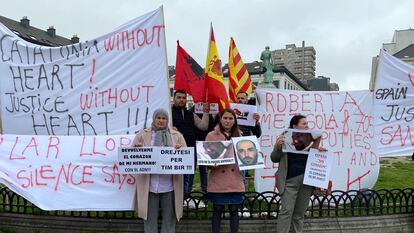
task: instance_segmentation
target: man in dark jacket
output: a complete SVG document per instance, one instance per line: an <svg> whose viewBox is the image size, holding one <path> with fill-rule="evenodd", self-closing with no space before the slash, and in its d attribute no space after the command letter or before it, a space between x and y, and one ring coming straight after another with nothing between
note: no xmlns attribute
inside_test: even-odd
<svg viewBox="0 0 414 233"><path fill-rule="evenodd" d="M188 147L195 147L196 135L196 129L204 130L208 130L209 120L209 111L208 106L205 106L203 115L201 120L196 114L192 112L187 109L187 93L182 90L176 90L174 94L174 102L172 108L172 116L173 126L177 128L178 131L182 133L185 139L186 143ZM184 177L184 196L188 195L192 190L194 174L185 174ZM196 152L195 154L195 162L196 160Z"/></svg>

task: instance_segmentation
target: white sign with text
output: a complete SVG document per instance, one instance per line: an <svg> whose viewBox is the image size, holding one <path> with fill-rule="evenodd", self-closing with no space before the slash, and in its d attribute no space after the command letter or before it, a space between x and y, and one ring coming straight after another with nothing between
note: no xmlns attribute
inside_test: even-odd
<svg viewBox="0 0 414 233"><path fill-rule="evenodd" d="M176 149L173 147L132 147L128 148L118 148L118 163L120 172L127 174L194 174L194 147L187 147Z"/></svg>
<svg viewBox="0 0 414 233"><path fill-rule="evenodd" d="M382 50L380 56L374 94L375 131L377 146L381 157L392 156L404 156L411 155L414 150L414 66L403 61Z"/></svg>
<svg viewBox="0 0 414 233"><path fill-rule="evenodd" d="M333 154L327 151L325 152L321 152L316 149L311 148L309 152L305 171L304 175L304 179L303 183L312 186L327 189L330 178L333 160Z"/></svg>

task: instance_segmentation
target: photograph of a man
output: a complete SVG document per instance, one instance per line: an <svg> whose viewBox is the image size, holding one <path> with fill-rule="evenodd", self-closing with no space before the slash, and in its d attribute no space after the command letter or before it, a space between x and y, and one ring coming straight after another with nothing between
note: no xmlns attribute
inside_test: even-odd
<svg viewBox="0 0 414 233"><path fill-rule="evenodd" d="M313 148L318 148L321 140L321 132L316 130L304 130L290 129L286 129L282 134L285 139L285 141L283 149L284 152L288 152L304 154L308 154L310 149Z"/></svg>
<svg viewBox="0 0 414 233"><path fill-rule="evenodd" d="M201 165L213 166L216 165L235 164L235 158L232 141L197 141L196 143L197 159L197 163Z"/></svg>
<svg viewBox="0 0 414 233"><path fill-rule="evenodd" d="M304 150L309 151L310 148L314 145L315 141L315 139L313 138L311 133L293 132L292 133L292 144L296 149L297 150Z"/></svg>
<svg viewBox="0 0 414 233"><path fill-rule="evenodd" d="M204 154L208 155L211 159L215 159L231 157L231 155L229 155L229 149L232 145L230 144L226 146L221 142L213 141L206 141L203 143L204 153Z"/></svg>
<svg viewBox="0 0 414 233"><path fill-rule="evenodd" d="M236 155L240 170L255 169L264 167L264 163L261 152L260 151L258 146L257 137L253 136L249 136L247 137L238 137L233 139L233 143L235 146Z"/></svg>
<svg viewBox="0 0 414 233"><path fill-rule="evenodd" d="M258 152L255 145L252 141L248 140L240 140L236 145L237 150L236 151L237 155L241 162L240 166L245 165L252 165L257 163L258 156Z"/></svg>

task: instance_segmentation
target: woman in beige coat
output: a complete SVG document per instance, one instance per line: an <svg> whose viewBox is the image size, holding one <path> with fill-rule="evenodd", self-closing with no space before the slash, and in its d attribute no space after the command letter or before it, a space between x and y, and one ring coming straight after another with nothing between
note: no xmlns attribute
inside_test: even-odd
<svg viewBox="0 0 414 233"><path fill-rule="evenodd" d="M176 223L182 217L183 207L183 175L159 174L141 174L137 176L137 208L138 216L144 220L144 227L145 233L158 233L158 223L157 225L159 205L161 205L162 215L162 222L161 233L174 233ZM137 147L146 146L153 146L172 147L179 148L186 145L185 140L180 132L168 128L168 112L163 109L156 109L153 115L153 122L151 128L142 130L136 134L133 145Z"/></svg>

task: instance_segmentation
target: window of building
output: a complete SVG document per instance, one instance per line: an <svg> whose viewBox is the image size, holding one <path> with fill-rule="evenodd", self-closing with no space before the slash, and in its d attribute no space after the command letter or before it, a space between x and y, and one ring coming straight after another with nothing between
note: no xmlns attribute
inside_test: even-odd
<svg viewBox="0 0 414 233"><path fill-rule="evenodd" d="M11 29L12 32L19 36L20 36L20 33L18 31Z"/></svg>
<svg viewBox="0 0 414 233"><path fill-rule="evenodd" d="M36 40L38 39L36 37L32 35L28 35L31 39Z"/></svg>
<svg viewBox="0 0 414 233"><path fill-rule="evenodd" d="M277 88L279 88L279 80L274 80L273 83L273 85Z"/></svg>

